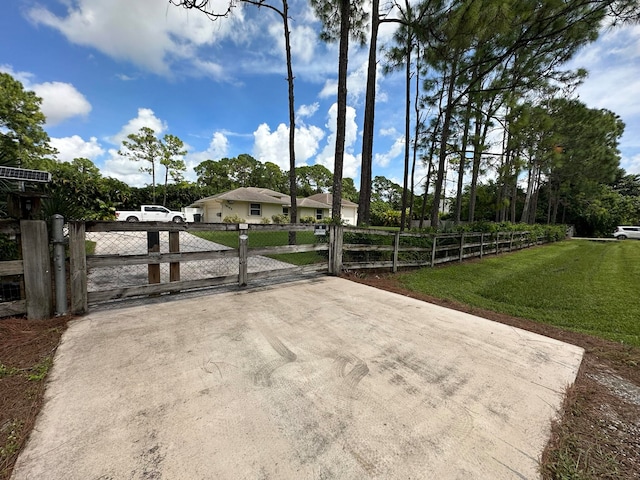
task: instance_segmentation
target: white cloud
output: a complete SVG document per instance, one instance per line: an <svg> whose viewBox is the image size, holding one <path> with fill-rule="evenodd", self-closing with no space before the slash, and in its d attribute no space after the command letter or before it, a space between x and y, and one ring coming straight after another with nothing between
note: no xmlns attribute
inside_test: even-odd
<svg viewBox="0 0 640 480"><path fill-rule="evenodd" d="M97 137L92 137L87 141L83 140L79 135L74 135L70 137L56 138L50 138L50 145L59 151L57 156L59 160L69 162L76 158L87 158L95 162L97 158L105 153L105 151L98 142Z"/></svg>
<svg viewBox="0 0 640 480"><path fill-rule="evenodd" d="M368 60L366 60L355 70L351 71L347 77L348 94L350 101L355 103L363 99L366 92ZM324 85L319 94L319 98L326 98L336 96L337 94L338 83L337 78L333 78L325 80ZM380 72L376 77L376 81L378 84L380 77Z"/></svg>
<svg viewBox="0 0 640 480"><path fill-rule="evenodd" d="M291 38L292 56L295 63L307 64L313 62L315 56L317 44L320 42L317 31L309 25L297 25L291 29Z"/></svg>
<svg viewBox="0 0 640 480"><path fill-rule="evenodd" d="M200 12L187 10L156 0L111 0L107 2L100 0L65 0L67 11L62 15L57 15L51 10L43 6L37 6L28 10L28 18L37 25L44 25L59 31L72 43L92 47L112 58L129 61L143 68L159 74L168 74L170 62L177 59L194 58L196 46L209 45L230 34L236 35L238 22L243 21L242 6L235 7L233 16L223 21L213 23ZM213 5L224 11L227 5L226 0L214 0Z"/></svg>
<svg viewBox="0 0 640 480"><path fill-rule="evenodd" d="M379 132L381 136L393 137L397 137L399 134L396 128L394 127L390 127L388 128L380 128Z"/></svg>
<svg viewBox="0 0 640 480"><path fill-rule="evenodd" d="M139 171L140 167L145 166L142 162L138 162L122 156L118 155L118 148L113 148L108 150L108 159L104 161L104 166L101 170L104 176L109 176L120 180L130 185L140 187L153 182L150 175ZM119 147L129 134L134 133L138 133L142 127L152 128L158 137L167 129L166 123L155 116L153 110L146 108L139 108L137 116L126 123L118 133L108 139L108 141ZM156 176L156 183L160 180Z"/></svg>
<svg viewBox="0 0 640 480"><path fill-rule="evenodd" d="M146 108L139 108L137 117L130 120L119 132L109 139L114 144L121 145L123 140L125 140L129 134L136 133L143 127L151 128L156 134L158 136L167 129L166 123L155 116L153 110Z"/></svg>
<svg viewBox="0 0 640 480"><path fill-rule="evenodd" d="M347 106L345 130L345 145L343 163L343 177L349 177L355 179L358 177L360 164L360 154L356 155L353 154L353 147L357 138L356 110L353 107ZM328 114L328 120L326 126L331 132L327 138L327 142L324 148L316 157L316 163L321 164L333 172L335 161L335 153L337 118L337 105L335 102L330 108Z"/></svg>
<svg viewBox="0 0 640 480"><path fill-rule="evenodd" d="M117 154L117 149L108 149L109 158L104 163L101 173L106 177L112 177L122 181L131 186L142 187L152 183L150 175L139 171L140 167L143 166L141 162L137 162L121 156Z"/></svg>
<svg viewBox="0 0 640 480"><path fill-rule="evenodd" d="M32 73L26 72L18 72L13 70L12 66L3 63L0 67L0 72L6 73L12 76L16 80L20 81L27 90L27 86L31 84L31 81L34 76Z"/></svg>
<svg viewBox="0 0 640 480"><path fill-rule="evenodd" d="M203 151L196 151L188 153L185 159L187 170L186 178L195 178L195 174L191 174L194 168L201 163L207 160L218 160L227 156L229 148L229 141L226 135L222 132L214 132L208 148ZM187 150L191 150L190 149L187 145Z"/></svg>
<svg viewBox="0 0 640 480"><path fill-rule="evenodd" d="M640 174L640 154L637 154L629 158L623 157L621 161L621 167L625 170L627 174Z"/></svg>
<svg viewBox="0 0 640 480"><path fill-rule="evenodd" d="M373 160L375 164L381 167L387 167L391 161L399 156L404 152L405 146L405 139L403 135L399 135L395 140L393 144L387 152L374 154Z"/></svg>
<svg viewBox="0 0 640 480"><path fill-rule="evenodd" d="M208 151L210 152L213 158L222 158L226 156L228 151L229 142L226 136L221 132L214 132Z"/></svg>
<svg viewBox="0 0 640 480"><path fill-rule="evenodd" d="M34 91L42 100L40 111L46 116L46 121L48 126L56 125L70 118L77 116L86 116L92 109L91 105L84 96L72 84L60 82L55 82L33 83L35 77L32 73L26 72L17 72L9 65L0 65L0 72L7 73L22 83L25 90Z"/></svg>
<svg viewBox="0 0 640 480"><path fill-rule="evenodd" d="M91 105L84 96L72 85L68 83L56 82L46 82L39 84L33 85L33 89L38 96L42 98L41 110L46 117L46 122L49 126L58 124L70 118L77 116L87 116L92 109Z"/></svg>
<svg viewBox="0 0 640 480"><path fill-rule="evenodd" d="M296 113L296 116L301 118L313 116L317 111L319 108L319 104L320 103L316 102L315 103L308 105L301 105L298 109Z"/></svg>
<svg viewBox="0 0 640 480"><path fill-rule="evenodd" d="M337 91L338 83L336 78L332 78L330 79L326 79L323 87L319 93L318 96L321 98L335 97L337 95Z"/></svg>
<svg viewBox="0 0 640 480"><path fill-rule="evenodd" d="M196 59L193 62L197 69L205 75L210 77L216 80L226 80L229 78L223 66L215 62Z"/></svg>
<svg viewBox="0 0 640 480"><path fill-rule="evenodd" d="M255 158L263 163L268 161L277 164L282 170L290 170L289 157L289 127L283 123L279 124L276 130L272 133L267 123L260 124L254 133L254 146L253 153ZM324 133L320 128L313 126L296 127L295 143L296 165L302 165L317 152L320 140L324 137Z"/></svg>

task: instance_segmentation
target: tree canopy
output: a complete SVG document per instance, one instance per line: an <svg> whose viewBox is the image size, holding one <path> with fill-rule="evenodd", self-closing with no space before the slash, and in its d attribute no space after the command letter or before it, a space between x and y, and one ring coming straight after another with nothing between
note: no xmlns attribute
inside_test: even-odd
<svg viewBox="0 0 640 480"><path fill-rule="evenodd" d="M55 150L49 146L49 137L43 128L46 118L40 109L41 99L32 91L25 90L21 82L6 73L0 72L0 150L3 154L3 161L7 164L19 165L26 168L38 168L43 157L54 154Z"/></svg>

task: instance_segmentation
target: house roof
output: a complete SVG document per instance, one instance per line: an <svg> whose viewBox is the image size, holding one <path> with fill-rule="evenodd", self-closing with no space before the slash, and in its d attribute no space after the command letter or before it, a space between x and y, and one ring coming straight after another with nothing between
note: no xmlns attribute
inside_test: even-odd
<svg viewBox="0 0 640 480"><path fill-rule="evenodd" d="M297 200L297 206L300 207L309 208L322 209L326 209L330 208L330 205L310 198L302 198L298 197Z"/></svg>
<svg viewBox="0 0 640 480"><path fill-rule="evenodd" d="M248 187L243 187L200 199L193 203L194 207L210 201L214 201L219 203L225 201L239 201L259 203L268 203L282 205L286 205L290 204L290 200L288 196L279 192L264 188Z"/></svg>
<svg viewBox="0 0 640 480"><path fill-rule="evenodd" d="M191 206L196 207L208 202L222 203L227 201L231 202L235 201L268 204L275 204L285 206L290 206L290 196L279 192L264 188L250 187L243 187L217 194L197 200ZM319 193L306 198L297 198L297 206L307 208L324 209L331 208L332 200L332 195L327 193ZM357 204L343 198L342 203L342 207L357 207Z"/></svg>
<svg viewBox="0 0 640 480"><path fill-rule="evenodd" d="M332 206L332 193L318 193L307 198L309 199L321 202ZM357 207L359 205L344 198L342 198L341 203L342 207Z"/></svg>

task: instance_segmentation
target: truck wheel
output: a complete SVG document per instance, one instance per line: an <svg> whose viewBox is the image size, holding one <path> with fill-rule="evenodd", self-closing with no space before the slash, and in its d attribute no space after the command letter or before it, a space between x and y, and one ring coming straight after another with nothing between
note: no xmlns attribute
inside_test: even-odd
<svg viewBox="0 0 640 480"><path fill-rule="evenodd" d="M179 216L176 216L173 218L173 222L176 223L183 223L183 218Z"/></svg>
<svg viewBox="0 0 640 480"><path fill-rule="evenodd" d="M140 220L136 217L134 216L131 216L127 217L126 221L129 222L137 222Z"/></svg>
<svg viewBox="0 0 640 480"><path fill-rule="evenodd" d="M618 238L616 239L620 240L624 240L628 237L625 235L620 235L616 237Z"/></svg>

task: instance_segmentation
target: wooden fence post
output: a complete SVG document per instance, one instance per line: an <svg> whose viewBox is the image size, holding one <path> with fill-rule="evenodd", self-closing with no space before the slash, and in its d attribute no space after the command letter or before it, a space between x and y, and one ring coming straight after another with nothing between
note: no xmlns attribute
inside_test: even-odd
<svg viewBox="0 0 640 480"><path fill-rule="evenodd" d="M392 269L393 273L396 273L398 269L398 258L400 239L400 232L395 232L394 237L394 242L393 261L393 265Z"/></svg>
<svg viewBox="0 0 640 480"><path fill-rule="evenodd" d="M180 253L180 244L179 231L169 231L169 253ZM180 262L170 262L170 282L180 281Z"/></svg>
<svg viewBox="0 0 640 480"><path fill-rule="evenodd" d="M433 238L432 248L431 257L431 267L433 268L435 265L436 250L437 236L434 235Z"/></svg>
<svg viewBox="0 0 640 480"><path fill-rule="evenodd" d="M461 234L460 241L459 260L459 262L462 262L464 257L464 247L465 235L463 231Z"/></svg>
<svg viewBox="0 0 640 480"><path fill-rule="evenodd" d="M480 240L480 252L479 257L481 260L483 255L484 239L484 233L481 233Z"/></svg>
<svg viewBox="0 0 640 480"><path fill-rule="evenodd" d="M330 274L337 276L339 276L342 270L343 242L343 238L344 228L339 225L330 225L329 252L329 262L328 269Z"/></svg>
<svg viewBox="0 0 640 480"><path fill-rule="evenodd" d="M24 268L24 279L26 295L26 308L27 318L31 320L39 320L51 318L52 314L52 295L51 264L47 228L46 222L41 220L21 220L20 224L23 262Z"/></svg>
<svg viewBox="0 0 640 480"><path fill-rule="evenodd" d="M159 241L160 234L159 230L154 232L147 232L148 253L160 253L160 239ZM160 264L159 263L155 264L148 264L148 284L156 284L161 282Z"/></svg>
<svg viewBox="0 0 640 480"><path fill-rule="evenodd" d="M70 280L71 314L85 314L88 308L87 291L87 273L86 258L85 235L85 222L77 221L69 222L69 244L70 266Z"/></svg>
<svg viewBox="0 0 640 480"><path fill-rule="evenodd" d="M247 225L242 225L243 228L239 230L239 278L238 277L239 286L243 287L247 285L248 261L248 244Z"/></svg>

